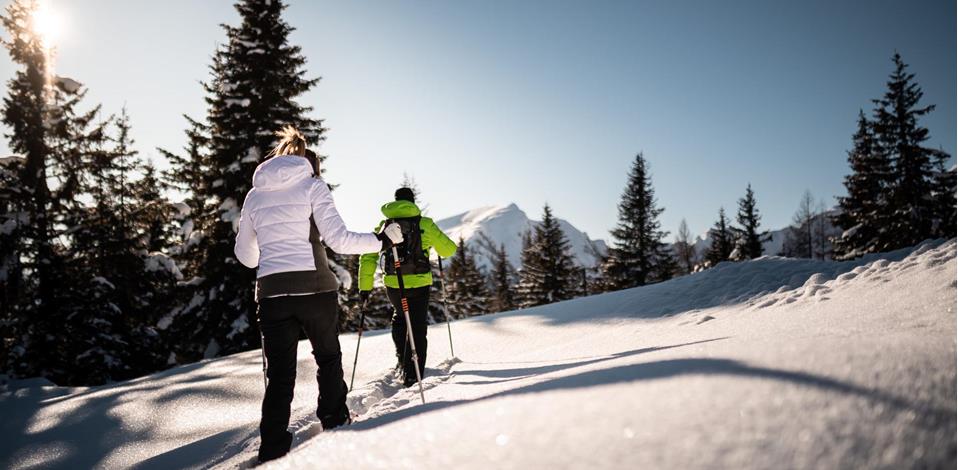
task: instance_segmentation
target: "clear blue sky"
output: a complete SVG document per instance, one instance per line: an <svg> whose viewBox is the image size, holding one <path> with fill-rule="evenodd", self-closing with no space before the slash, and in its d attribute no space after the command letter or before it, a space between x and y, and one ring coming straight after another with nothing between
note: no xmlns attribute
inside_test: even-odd
<svg viewBox="0 0 958 470"><path fill-rule="evenodd" d="M642 150L650 163L666 229L673 233L684 216L694 234L709 228L720 205L732 212L749 181L753 184L766 227L777 228L788 223L805 188L832 205L847 171L845 158L858 111L883 92L894 50L900 52L937 110L923 122L932 131L930 144L954 154L956 145L955 1L578 1L336 2L292 0L285 17L297 30L290 39L304 49L310 75L324 77L317 88L302 98L329 127L326 144L328 180L341 185L335 194L342 214L355 230L378 222L378 206L388 199L406 171L417 180L435 218L480 206L515 202L536 218L547 201L560 216L601 239L616 222L618 203L633 156ZM88 103L101 102L108 113L127 105L140 151L156 158L155 146L177 149L184 145L182 113L203 116L202 88L214 45L226 39L218 24L239 22L231 1L51 0L65 23L59 46L58 71L89 86ZM0 61L0 78L7 80L13 71L6 54Z"/></svg>

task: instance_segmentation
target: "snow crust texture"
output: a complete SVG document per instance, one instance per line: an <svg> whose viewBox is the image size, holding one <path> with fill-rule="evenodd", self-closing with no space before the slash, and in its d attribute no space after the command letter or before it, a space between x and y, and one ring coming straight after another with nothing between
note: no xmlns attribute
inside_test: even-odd
<svg viewBox="0 0 958 470"><path fill-rule="evenodd" d="M414 468L418 469L647 468L954 468L956 447L956 243L952 240L928 242L918 247L847 262L763 258L743 263L722 263L714 269L654 285L523 310L461 320L451 324L457 357L451 359L445 324L430 326L424 406L415 388L401 388L394 375L395 358L388 331L367 332L362 339L355 388L348 397L357 422L346 427L324 432L313 415L317 393L308 342L300 343L298 380L291 427L296 436L291 454L260 468ZM254 464L262 380L259 350L181 367L129 382L85 389L62 389L41 381L5 383L0 392L0 468L247 468ZM341 337L348 381L357 337L352 334Z"/></svg>

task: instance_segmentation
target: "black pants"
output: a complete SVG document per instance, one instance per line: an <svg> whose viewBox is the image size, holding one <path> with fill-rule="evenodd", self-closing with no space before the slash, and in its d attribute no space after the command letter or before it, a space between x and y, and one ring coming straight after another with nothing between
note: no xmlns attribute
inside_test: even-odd
<svg viewBox="0 0 958 470"><path fill-rule="evenodd" d="M260 459L264 460L284 455L289 449L291 435L287 432L290 416L290 408L296 379L297 349L300 332L304 330L313 348L313 355L318 367L317 375L319 390L317 414L326 429L343 423L348 415L346 400L347 387L343 379L342 357L338 334L338 300L336 291L309 295L276 297L259 300L258 321L264 340L264 350L266 355L268 384L262 406Z"/></svg>
<svg viewBox="0 0 958 470"><path fill-rule="evenodd" d="M427 351L427 321L430 286L410 289L405 289L415 344L418 357L419 370L424 376ZM387 295L394 308L394 313L392 317L392 336L398 361L402 365L404 382L407 386L415 383L416 376L411 348L407 347L407 332L405 320L402 310L400 293L398 289L387 288Z"/></svg>

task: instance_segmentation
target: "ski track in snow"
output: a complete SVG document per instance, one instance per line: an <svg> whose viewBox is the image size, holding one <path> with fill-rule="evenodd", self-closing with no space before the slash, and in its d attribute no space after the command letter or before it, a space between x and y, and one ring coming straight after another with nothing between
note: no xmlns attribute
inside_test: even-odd
<svg viewBox="0 0 958 470"><path fill-rule="evenodd" d="M395 369L388 369L381 377L351 391L347 396L347 403L353 418L353 425L402 409L411 403L415 405L420 404L419 389L417 385L405 389L399 380ZM239 442L225 446L217 456L211 457L211 463L203 468L211 469L250 468L257 466L255 455L258 448L259 433L255 431ZM296 448L324 431L314 409L307 408L299 410L299 418L292 418L288 430L293 433L292 450ZM423 392L432 389L451 378L453 366L461 361L455 357L443 361L434 368L427 368L423 380ZM327 432L345 431L350 426L344 426Z"/></svg>

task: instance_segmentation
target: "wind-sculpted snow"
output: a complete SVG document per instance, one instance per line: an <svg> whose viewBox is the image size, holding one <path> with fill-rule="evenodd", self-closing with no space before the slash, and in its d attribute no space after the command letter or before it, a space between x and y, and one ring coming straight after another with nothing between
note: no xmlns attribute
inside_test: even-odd
<svg viewBox="0 0 958 470"><path fill-rule="evenodd" d="M396 361L388 331L367 332L362 339L355 387L347 400L357 419L351 426L324 432L313 414L317 393L308 343L302 341L291 428L295 434L293 452L263 468L415 468L419 469L602 468L954 468L956 447L955 365L956 245L954 239L843 263L773 258L730 264L669 282L529 309L461 320L451 324L458 358L451 358L444 324L430 326L424 405L419 402L418 390L401 388L392 369ZM246 468L254 464L262 380L259 350L182 367L129 382L85 389L63 389L40 382L10 382L0 394L0 465L4 468ZM347 376L356 346L356 335L341 336Z"/></svg>

